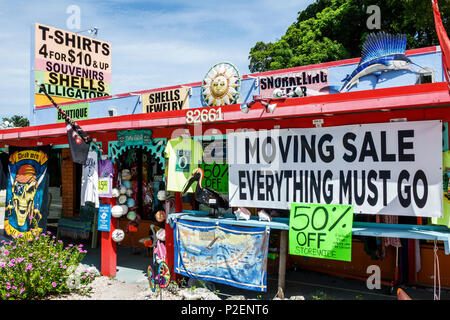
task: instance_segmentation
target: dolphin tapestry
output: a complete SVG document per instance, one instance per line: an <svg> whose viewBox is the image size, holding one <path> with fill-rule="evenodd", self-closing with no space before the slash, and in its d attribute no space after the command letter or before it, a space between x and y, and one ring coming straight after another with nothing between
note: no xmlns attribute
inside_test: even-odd
<svg viewBox="0 0 450 320"><path fill-rule="evenodd" d="M21 234L28 239L32 239L34 234L39 234L46 230L46 224L48 208L48 172L47 168L50 148L50 146L38 147L18 147L10 146L6 195L4 230L9 237L16 237Z"/></svg>
<svg viewBox="0 0 450 320"><path fill-rule="evenodd" d="M267 292L267 262L270 227L240 227L211 222L196 222L178 219L174 230L175 250L175 262L174 271L185 276L202 280L216 282L254 291Z"/></svg>

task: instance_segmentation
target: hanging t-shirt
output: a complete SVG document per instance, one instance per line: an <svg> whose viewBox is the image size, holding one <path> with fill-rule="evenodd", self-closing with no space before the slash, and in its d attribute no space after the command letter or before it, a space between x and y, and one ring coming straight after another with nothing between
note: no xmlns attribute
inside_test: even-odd
<svg viewBox="0 0 450 320"><path fill-rule="evenodd" d="M83 166L82 174L81 189L81 205L84 206L86 202L90 202L94 203L96 208L99 208L98 183L98 155L96 151L90 151L87 158L86 162Z"/></svg>
<svg viewBox="0 0 450 320"><path fill-rule="evenodd" d="M444 184L443 197L443 216L439 218L431 218L431 223L433 224L446 226L450 229L450 195L448 191L449 186L448 186L450 174L450 151L443 152L443 175L444 179L447 179L447 182L444 181L443 186ZM447 188L444 187L447 186Z"/></svg>
<svg viewBox="0 0 450 320"><path fill-rule="evenodd" d="M165 157L169 159L167 169L167 191L181 192L185 184L192 175L192 171L198 167L202 160L203 154L203 150L200 143L191 139L183 139L180 137L168 141L165 151ZM194 192L195 182L186 192Z"/></svg>
<svg viewBox="0 0 450 320"><path fill-rule="evenodd" d="M108 198L112 198L112 188L114 173L114 165L111 160L106 159L104 160L99 160L98 165L98 180L99 188L98 186L99 193L99 197Z"/></svg>

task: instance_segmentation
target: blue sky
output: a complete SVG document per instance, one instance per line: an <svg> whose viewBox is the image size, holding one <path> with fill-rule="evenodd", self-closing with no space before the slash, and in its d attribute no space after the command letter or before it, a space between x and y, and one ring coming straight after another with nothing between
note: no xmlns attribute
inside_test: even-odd
<svg viewBox="0 0 450 320"><path fill-rule="evenodd" d="M68 30L67 23L69 16L66 12L68 5L78 5L81 11L81 24L79 30L70 30L76 32L95 27L99 29L97 39L111 43L112 51L112 93L115 94L186 83L201 81L210 67L219 62L226 61L235 64L241 74L248 74L248 55L251 47L258 41L277 41L295 20L299 11L307 7L313 0L290 0L202 1L126 0L75 1L53 0L40 1L0 0L0 71L2 75L0 79L0 118L15 115L29 116L30 43L32 26L36 22Z"/></svg>

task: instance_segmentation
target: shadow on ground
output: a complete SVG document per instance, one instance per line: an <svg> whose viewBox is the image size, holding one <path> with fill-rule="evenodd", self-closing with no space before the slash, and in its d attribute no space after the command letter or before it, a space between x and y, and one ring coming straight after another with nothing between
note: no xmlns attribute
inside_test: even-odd
<svg viewBox="0 0 450 320"><path fill-rule="evenodd" d="M357 280L334 276L298 268L286 271L285 288L284 292L286 299L295 296L302 296L307 300L396 300L396 288L384 286L379 289L368 290L365 282ZM148 266L152 263L152 259L142 247L135 250L129 247L117 245L117 268L116 279L130 283L147 283L146 275ZM232 296L243 296L247 299L255 299L270 300L276 296L278 289L278 274L268 274L267 283L267 292L257 292L211 282L207 283L208 289L216 292L220 298L226 299ZM97 248L91 248L91 241L74 241L70 239L63 238L64 243L82 243L88 252L82 262L88 266L93 266L101 271L101 257L100 240ZM434 295L433 288L400 285L413 300L433 300ZM441 300L450 300L450 291L441 288L440 296Z"/></svg>

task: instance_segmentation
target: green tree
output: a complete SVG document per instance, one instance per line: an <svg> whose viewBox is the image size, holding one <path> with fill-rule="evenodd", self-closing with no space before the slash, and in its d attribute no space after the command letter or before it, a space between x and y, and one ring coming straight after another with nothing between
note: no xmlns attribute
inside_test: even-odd
<svg viewBox="0 0 450 320"><path fill-rule="evenodd" d="M15 115L10 118L5 118L7 117L2 118L3 122L7 121L11 123L14 127L26 127L30 125L30 123L28 119L22 116L16 115Z"/></svg>
<svg viewBox="0 0 450 320"><path fill-rule="evenodd" d="M265 43L260 41L249 52L249 71L254 72L259 72L339 60L361 56L361 48L365 38L370 32L383 31L396 34L402 33L407 35L407 49L430 46L439 44L435 30L433 13L431 1L415 0L317 0L299 13L297 19L280 39L274 42ZM368 30L366 23L370 15L366 12L369 5L377 5L381 12L381 30ZM441 0L439 4L442 19L447 29L450 25L450 2Z"/></svg>

